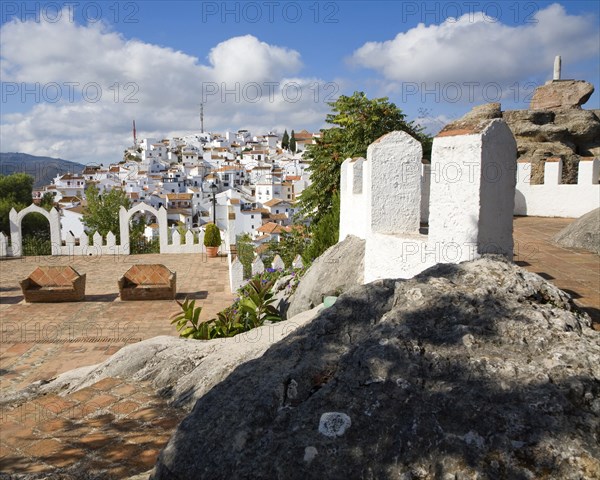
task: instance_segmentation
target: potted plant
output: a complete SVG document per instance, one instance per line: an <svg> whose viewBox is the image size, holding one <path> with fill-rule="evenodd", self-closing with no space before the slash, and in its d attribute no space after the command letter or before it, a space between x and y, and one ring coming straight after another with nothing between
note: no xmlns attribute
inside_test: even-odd
<svg viewBox="0 0 600 480"><path fill-rule="evenodd" d="M221 239L220 232L218 228L214 223L206 224L204 239L204 244L206 248L208 258L209 257L216 257L218 252L219 247L221 244Z"/></svg>

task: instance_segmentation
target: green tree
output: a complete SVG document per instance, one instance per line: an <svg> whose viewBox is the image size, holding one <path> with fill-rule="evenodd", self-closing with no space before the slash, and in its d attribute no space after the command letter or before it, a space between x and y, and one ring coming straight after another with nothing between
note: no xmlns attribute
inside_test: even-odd
<svg viewBox="0 0 600 480"><path fill-rule="evenodd" d="M288 149L289 147L290 138L286 128L286 130L284 132L282 139L282 149Z"/></svg>
<svg viewBox="0 0 600 480"><path fill-rule="evenodd" d="M128 210L131 205L130 200L122 190L117 189L113 189L108 192L101 194L96 186L92 185L87 188L86 192L87 206L82 218L83 223L87 230L92 234L97 231L104 237L110 230L117 238L120 234L119 215L119 210L122 205Z"/></svg>
<svg viewBox="0 0 600 480"><path fill-rule="evenodd" d="M10 228L9 213L12 208L19 211L29 206L33 202L32 193L34 178L29 175L21 173L9 175L0 175L0 230L8 236L10 235ZM38 213L30 213L24 217L21 224L23 243L23 251L25 255L39 255L51 253L50 234L49 222L44 216ZM48 211L53 207L53 197L49 194L45 194L40 205Z"/></svg>
<svg viewBox="0 0 600 480"><path fill-rule="evenodd" d="M311 225L311 240L304 252L303 258L307 261L311 262L318 257L330 247L338 242L339 236L340 210L340 198L337 193L333 195L332 204L326 214L322 216L319 222Z"/></svg>
<svg viewBox="0 0 600 480"><path fill-rule="evenodd" d="M0 175L0 198L5 199L9 199L15 203L24 204L27 206L32 203L32 193L34 178L28 174L22 173L16 173L9 175Z"/></svg>
<svg viewBox="0 0 600 480"><path fill-rule="evenodd" d="M283 232L280 236L279 242L275 241L268 242L265 257L272 260L268 263L264 264L270 266L275 255L279 255L282 259L286 267L290 267L297 255L301 255L306 262L309 258L305 256L305 251L307 247L309 238L307 230L305 226L301 224L295 224L289 232Z"/></svg>
<svg viewBox="0 0 600 480"><path fill-rule="evenodd" d="M289 143L289 150L293 153L297 152L296 151L296 142L294 130L292 130L291 133Z"/></svg>
<svg viewBox="0 0 600 480"><path fill-rule="evenodd" d="M245 233L246 234L239 235L236 240L237 255L244 268L244 278L250 278L252 275L252 263L254 259L254 247L251 238L249 234Z"/></svg>
<svg viewBox="0 0 600 480"><path fill-rule="evenodd" d="M48 192L45 192L40 201L40 206L45 209L49 211L54 205L54 197L52 193Z"/></svg>
<svg viewBox="0 0 600 480"><path fill-rule="evenodd" d="M20 173L9 175L0 175L0 230L8 236L10 231L9 213L12 208L19 211L28 206L32 203L32 191L34 179L29 175Z"/></svg>
<svg viewBox="0 0 600 480"><path fill-rule="evenodd" d="M308 145L304 157L312 161L309 168L312 184L302 192L300 199L300 208L304 215L312 217L313 224L317 224L332 208L334 195L339 192L341 163L347 158L365 157L369 145L384 134L397 130L405 131L423 143L425 157L429 154L431 147L431 139L423 133L421 128L405 120L405 116L396 105L388 101L388 97L370 99L362 92L356 92L351 96L341 96L335 101L329 103L333 112L327 115L326 120L332 127L321 130L321 138L314 144Z"/></svg>

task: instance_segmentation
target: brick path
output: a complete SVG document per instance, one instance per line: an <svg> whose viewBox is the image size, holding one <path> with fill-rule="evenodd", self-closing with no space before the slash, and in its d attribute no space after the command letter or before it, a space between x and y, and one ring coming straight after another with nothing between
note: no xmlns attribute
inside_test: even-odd
<svg viewBox="0 0 600 480"><path fill-rule="evenodd" d="M121 302L118 298L117 280L133 263L161 263L177 273L177 298L195 298L203 308L201 318L208 319L230 304L234 297L229 293L227 259L208 259L200 255L137 255L128 257L78 258L54 257L32 257L0 261L0 394L14 392L37 380L46 380L71 369L101 362L129 343L161 335L178 336L175 327L168 322L169 315L179 309L174 301L153 301ZM0 407L0 472L13 473L49 472L60 469L72 475L61 477L79 479L85 471L91 478L122 478L150 469L184 412L169 408L165 399L158 397L149 386L138 383L125 383L120 379L105 379L88 388L63 397L48 395L26 403ZM25 304L18 283L39 265L59 265L67 264L87 275L86 300L82 302L51 304Z"/></svg>
<svg viewBox="0 0 600 480"><path fill-rule="evenodd" d="M202 318L209 318L232 301L232 295L228 294L227 265L223 259L207 259L192 255L146 255L121 258L119 262L108 259L89 262L84 259L68 262L81 273L87 273L86 302L58 304L23 304L18 282L45 260L55 262L52 258L0 261L0 317L2 340L0 344L0 384L4 392L22 388L34 380L47 379L69 369L102 361L126 344L162 334L177 335L165 318L176 309L173 301L116 302L118 277L132 264L125 262L162 263L177 272L178 290L200 300L205 307ZM121 479L151 469L159 452L184 414L168 407L166 400L156 395L148 385L109 378L72 394L61 397L51 394L26 403L3 408L0 412L0 471L13 473L62 471L66 478L80 479L83 472L95 479ZM549 243L549 238L574 220L521 217L514 221L515 261L529 270L540 274L573 295L575 299L596 321L595 327L600 330L600 255L564 249Z"/></svg>
<svg viewBox="0 0 600 480"><path fill-rule="evenodd" d="M575 219L531 217L515 217L513 225L515 242L514 255L515 262L530 271L537 273L572 296L576 304L589 314L594 322L594 328L600 331L600 256L583 250L567 249L553 244L549 241L554 235L574 221Z"/></svg>
<svg viewBox="0 0 600 480"><path fill-rule="evenodd" d="M62 479L92 478L97 479L122 479L151 469L155 463L159 452L167 442L176 426L183 417L185 412L168 407L165 400L155 395L151 387L141 383L129 384L120 379L108 378L65 397L49 394L33 401L2 409L0 416L2 432L0 446L0 471L8 473L33 473L44 472L63 473Z"/></svg>
<svg viewBox="0 0 600 480"><path fill-rule="evenodd" d="M223 258L209 259L200 255L156 255L101 257L91 259L76 257L31 257L0 261L0 393L22 388L34 381L51 378L58 374L78 367L102 362L126 344L161 335L177 336L176 328L167 321L170 315L179 309L173 300L122 302L118 298L117 280L133 263L161 263L177 273L177 298L182 299L186 296L197 299L197 303L204 307L200 318L209 319L232 302L233 296L229 293L227 260ZM68 264L81 274L87 273L86 301L49 304L25 304L19 285L20 280L27 277L37 265L55 265Z"/></svg>

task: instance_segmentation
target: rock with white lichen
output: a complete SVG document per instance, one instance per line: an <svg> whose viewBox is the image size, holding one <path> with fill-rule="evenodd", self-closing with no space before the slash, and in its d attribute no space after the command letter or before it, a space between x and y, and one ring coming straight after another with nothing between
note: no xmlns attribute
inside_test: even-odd
<svg viewBox="0 0 600 480"><path fill-rule="evenodd" d="M538 276L500 258L486 257L465 264L436 266L409 280L384 280L352 288L311 321L268 349L262 357L245 363L200 398L159 456L152 479L321 479L325 478L414 479L537 478L600 479L600 333L591 329L589 317L576 311L570 297Z"/></svg>

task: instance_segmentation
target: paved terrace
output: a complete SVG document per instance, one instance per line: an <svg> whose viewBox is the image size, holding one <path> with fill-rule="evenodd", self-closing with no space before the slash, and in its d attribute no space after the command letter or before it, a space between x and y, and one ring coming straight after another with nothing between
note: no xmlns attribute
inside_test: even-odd
<svg viewBox="0 0 600 480"><path fill-rule="evenodd" d="M578 306L589 314L594 322L594 328L600 331L600 256L583 250L567 249L551 243L551 239L554 235L574 221L575 219L531 217L515 217L513 224L513 237L515 242L514 257L515 262L528 270L536 273L571 295Z"/></svg>
<svg viewBox="0 0 600 480"><path fill-rule="evenodd" d="M117 279L133 264L161 263L177 273L177 299L192 298L204 307L200 318L208 319L233 302L233 295L229 293L227 262L225 258L210 259L200 255L173 255L163 254L88 258L82 257L30 257L0 260L0 395L18 390L37 380L51 379L58 374L81 366L92 365L103 361L127 344L160 335L178 336L168 317L179 309L175 301L147 301L121 302L118 297ZM0 473L24 473L47 472L62 468L73 474L63 478L83 478L83 472L94 478L122 478L150 469L184 413L168 407L165 399L157 396L149 385L116 379L106 379L66 397L48 395L34 401L0 408ZM87 273L85 302L47 304L25 304L19 284L37 265L70 265L81 274Z"/></svg>
<svg viewBox="0 0 600 480"><path fill-rule="evenodd" d="M121 302L117 300L117 279L133 263L162 263L177 273L179 296L197 297L204 307L202 318L208 318L231 302L233 296L228 293L227 267L224 259L207 259L194 255L147 255L132 257L72 260L68 263L81 273L87 273L86 302L57 304L23 304L17 281L27 276L38 264L56 264L65 262L64 257L0 261L0 317L2 340L0 344L0 384L4 392L24 387L33 380L50 378L65 370L102 361L126 344L162 334L177 335L166 319L177 308L173 301ZM68 396L48 395L23 404L6 407L0 411L0 472L13 473L63 471L66 479L94 478L121 479L150 469L184 413L170 408L147 384L127 382L123 379L108 378ZM521 217L514 221L515 261L529 270L538 273L572 295L576 302L596 320L595 328L600 329L600 255L565 249L549 244L549 238L573 220Z"/></svg>
<svg viewBox="0 0 600 480"><path fill-rule="evenodd" d="M177 274L177 299L193 298L204 307L200 318L207 319L214 317L216 313L232 303L233 297L229 291L227 258L209 259L205 256L193 254L153 254L145 255L90 257L27 257L0 261L0 393L22 388L34 381L51 378L62 372L78 367L102 362L126 344L161 335L177 336L177 331L167 318L179 308L174 300L121 302L118 296L117 281L128 268L135 264L161 263ZM81 274L86 273L86 301L49 304L36 303L28 304L24 302L18 281L27 277L39 265L70 265Z"/></svg>

